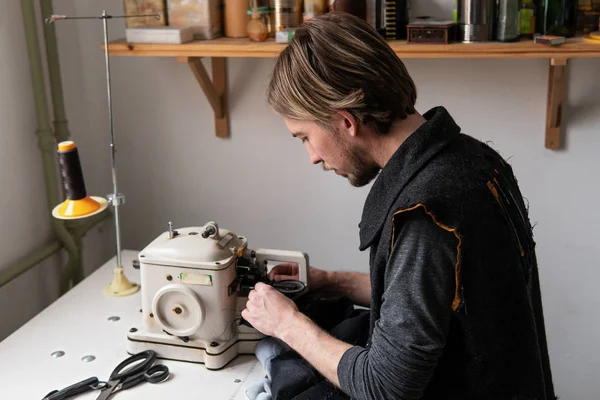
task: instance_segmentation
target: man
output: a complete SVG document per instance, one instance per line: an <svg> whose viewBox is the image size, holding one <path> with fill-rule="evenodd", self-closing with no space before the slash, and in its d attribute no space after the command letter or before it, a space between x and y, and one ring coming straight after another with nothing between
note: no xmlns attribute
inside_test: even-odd
<svg viewBox="0 0 600 400"><path fill-rule="evenodd" d="M313 19L297 30L294 39L278 58L268 92L268 102L284 119L293 136L303 141L312 162L347 178L353 186L364 186L377 177L367 197L360 226L360 250L370 249L370 274L327 272L312 268L310 286L350 297L356 304L370 306L368 341L363 347L335 339L299 311L294 303L269 286L261 283L251 292L242 316L259 331L282 340L335 386L354 399L554 399L532 230L517 183L506 161L486 145L462 133L444 107L436 107L421 116L415 109L416 89L403 64L380 36L367 23L347 14L332 13ZM269 274L274 280L298 277L292 265L281 265Z"/></svg>

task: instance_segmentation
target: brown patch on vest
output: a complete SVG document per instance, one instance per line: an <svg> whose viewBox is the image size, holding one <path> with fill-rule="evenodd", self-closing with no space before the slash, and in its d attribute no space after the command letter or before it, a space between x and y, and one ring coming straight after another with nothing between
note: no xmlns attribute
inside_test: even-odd
<svg viewBox="0 0 600 400"><path fill-rule="evenodd" d="M525 251L518 234L515 224L511 218L509 213L505 205L500 196L498 189L500 186L496 178L494 178L495 184L490 181L487 182L487 187L491 192L498 204L501 209L503 214L507 219L512 231L520 253L521 257L525 257Z"/></svg>
<svg viewBox="0 0 600 400"><path fill-rule="evenodd" d="M457 258L455 266L455 293L452 305L452 311L456 311L460 305L461 301L460 294L460 265L462 242L461 238L456 229L447 226L439 222L436 218L427 208L424 204L420 203L406 209L396 211L392 217L392 237L391 250L393 250L395 233L395 225L394 220L396 215L422 207L427 214L431 217L434 223L443 229L454 234L458 241L457 248Z"/></svg>

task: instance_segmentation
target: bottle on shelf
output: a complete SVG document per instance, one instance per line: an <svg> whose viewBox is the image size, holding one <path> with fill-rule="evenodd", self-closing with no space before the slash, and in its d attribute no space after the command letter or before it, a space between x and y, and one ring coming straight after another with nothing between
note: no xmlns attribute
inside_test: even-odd
<svg viewBox="0 0 600 400"><path fill-rule="evenodd" d="M252 13L252 18L247 26L247 30L248 36L251 41L263 42L267 39L268 33L268 28L266 24L261 20L261 15L256 4L256 0L254 0L253 8Z"/></svg>
<svg viewBox="0 0 600 400"><path fill-rule="evenodd" d="M537 15L535 5L533 0L522 0L521 8L519 11L519 31L521 39L532 39L535 33L536 19Z"/></svg>
<svg viewBox="0 0 600 400"><path fill-rule="evenodd" d="M496 40L502 42L513 42L518 41L520 37L519 30L519 0L498 0L498 16L496 26Z"/></svg>
<svg viewBox="0 0 600 400"><path fill-rule="evenodd" d="M577 8L578 4L577 0L545 0L544 15L544 29L543 33L553 35L568 37L572 37L576 34L577 18Z"/></svg>
<svg viewBox="0 0 600 400"><path fill-rule="evenodd" d="M454 0L453 13L453 22L456 23L458 22L458 6L459 8L458 0Z"/></svg>
<svg viewBox="0 0 600 400"><path fill-rule="evenodd" d="M384 0L376 0L375 7L375 29L381 36L386 37L386 9L385 5L386 1Z"/></svg>
<svg viewBox="0 0 600 400"><path fill-rule="evenodd" d="M545 6L546 0L534 0L535 12L536 16L534 34L543 34L545 31Z"/></svg>

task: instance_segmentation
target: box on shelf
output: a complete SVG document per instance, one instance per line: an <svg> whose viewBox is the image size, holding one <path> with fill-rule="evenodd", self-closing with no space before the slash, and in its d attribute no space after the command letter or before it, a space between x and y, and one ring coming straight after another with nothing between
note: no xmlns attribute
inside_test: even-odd
<svg viewBox="0 0 600 400"><path fill-rule="evenodd" d="M534 38L534 43L539 44L549 45L551 46L558 45L566 43L566 39L564 36L548 35L536 35Z"/></svg>
<svg viewBox="0 0 600 400"><path fill-rule="evenodd" d="M126 28L126 39L128 43L157 43L180 44L186 43L193 40L193 33L192 28L188 27L181 28L175 27L139 27L135 28Z"/></svg>
<svg viewBox="0 0 600 400"><path fill-rule="evenodd" d="M167 7L169 26L178 27L188 27L192 28L194 38L203 40L208 39L213 39L222 36L222 13L221 0L167 0Z"/></svg>
<svg viewBox="0 0 600 400"><path fill-rule="evenodd" d="M457 24L452 21L444 21L424 18L411 21L407 26L407 43L421 43L444 44L455 42L457 34Z"/></svg>
<svg viewBox="0 0 600 400"><path fill-rule="evenodd" d="M125 13L127 16L140 15L147 15L156 14L160 16L160 20L153 17L126 18L125 20L126 28L144 27L151 26L166 26L168 22L166 12L166 0L123 0Z"/></svg>
<svg viewBox="0 0 600 400"><path fill-rule="evenodd" d="M297 28L286 28L284 29L276 32L276 34L275 39L277 43L286 43L284 44L290 43L294 35Z"/></svg>

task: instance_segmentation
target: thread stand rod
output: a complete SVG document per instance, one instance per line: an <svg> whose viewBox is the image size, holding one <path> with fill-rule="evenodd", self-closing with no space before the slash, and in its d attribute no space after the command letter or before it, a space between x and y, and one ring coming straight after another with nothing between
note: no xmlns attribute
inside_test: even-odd
<svg viewBox="0 0 600 400"><path fill-rule="evenodd" d="M120 221L119 206L125 203L125 198L122 194L118 193L115 138L112 98L109 50L108 41L108 19L117 18L153 17L157 19L162 18L157 14L122 16L112 16L107 14L106 10L103 10L101 16L94 16L72 17L65 15L52 15L45 20L46 23L50 24L60 20L75 19L101 19L103 23L105 53L106 81L107 87L108 113L110 133L111 163L111 169L113 193L108 195L110 204L114 207L114 215L116 239L116 249L117 267L123 267L121 255L122 250L121 247Z"/></svg>

